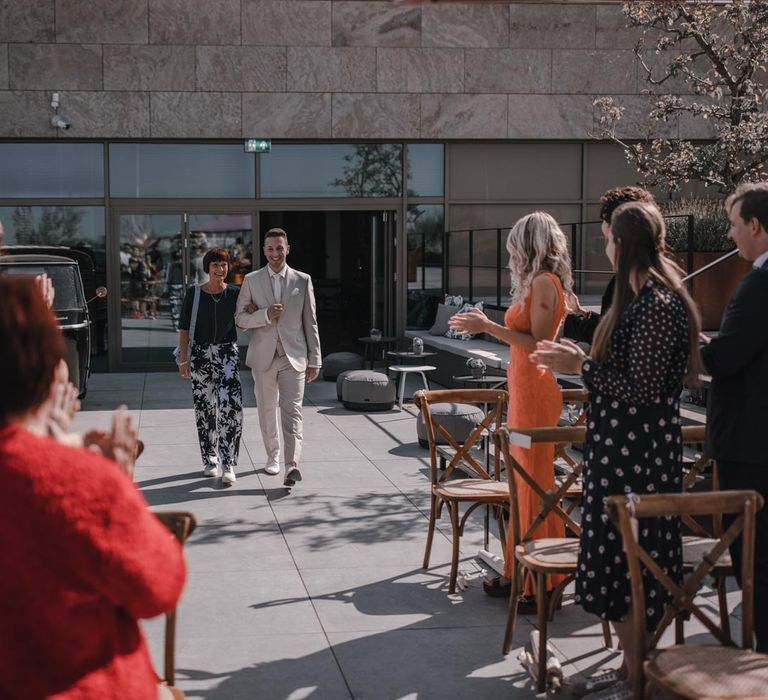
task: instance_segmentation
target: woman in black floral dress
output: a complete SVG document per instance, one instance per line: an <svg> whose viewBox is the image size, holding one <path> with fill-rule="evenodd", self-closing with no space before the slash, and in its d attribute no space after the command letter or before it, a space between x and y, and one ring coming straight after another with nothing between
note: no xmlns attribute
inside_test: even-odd
<svg viewBox="0 0 768 700"><path fill-rule="evenodd" d="M662 216L654 205L632 201L619 207L612 217L606 252L616 272L616 294L612 305L596 332L590 358L571 342L540 343L531 360L559 371L581 373L589 394L580 557L576 579L576 599L586 610L613 622L626 654L633 655L629 572L619 533L609 521L602 503L607 496L629 493L646 494L681 491L682 474L682 450L679 403L684 378L695 383L702 365L698 353L699 314L680 280L679 269L664 256L665 227ZM679 519L659 519L640 521L639 541L671 579L680 581L682 574L682 545ZM666 599L663 589L649 575L645 577L646 627L652 630L660 620Z"/></svg>
<svg viewBox="0 0 768 700"><path fill-rule="evenodd" d="M225 282L229 269L230 256L226 250L213 248L203 256L203 267L210 279L196 290L196 285L188 290L183 303L179 325L179 371L181 376L192 380L193 398L197 429L203 464L203 476L217 476L221 467L223 484L234 485L242 430L242 390L239 373L239 355L234 317L239 288ZM190 338L195 295L199 296L194 322L194 337Z"/></svg>

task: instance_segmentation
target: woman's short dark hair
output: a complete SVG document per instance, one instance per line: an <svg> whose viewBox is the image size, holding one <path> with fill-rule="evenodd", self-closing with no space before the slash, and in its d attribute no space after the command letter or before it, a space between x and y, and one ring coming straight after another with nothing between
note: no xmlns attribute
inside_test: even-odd
<svg viewBox="0 0 768 700"><path fill-rule="evenodd" d="M64 356L64 341L55 318L38 285L33 279L0 275L0 339L0 367L3 373L3 389L0 393L0 425L4 425L14 419L32 411L45 401L49 395L57 365Z"/></svg>
<svg viewBox="0 0 768 700"><path fill-rule="evenodd" d="M206 252L203 258L202 263L205 273L209 273L209 267L212 262L225 262L228 264L232 263L228 251L221 248L212 248Z"/></svg>
<svg viewBox="0 0 768 700"><path fill-rule="evenodd" d="M603 194L600 201L601 208L599 216L601 220L610 223L614 211L621 205L627 202L638 201L656 205L656 201L652 194L643 188L636 186L623 186L610 189Z"/></svg>

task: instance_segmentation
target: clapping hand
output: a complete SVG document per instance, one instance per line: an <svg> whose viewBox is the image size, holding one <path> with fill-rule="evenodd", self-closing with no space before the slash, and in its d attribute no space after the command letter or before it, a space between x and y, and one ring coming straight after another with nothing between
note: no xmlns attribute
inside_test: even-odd
<svg viewBox="0 0 768 700"><path fill-rule="evenodd" d="M530 361L540 367L545 367L555 371L567 374L580 374L584 362L587 357L583 350L576 344L566 339L562 339L559 343L545 340L537 342L536 350L528 356Z"/></svg>
<svg viewBox="0 0 768 700"><path fill-rule="evenodd" d="M114 413L111 431L92 430L85 433L83 440L84 446L99 452L108 458L116 462L129 477L133 477L138 445L138 434L134 427L126 406L122 405Z"/></svg>
<svg viewBox="0 0 768 700"><path fill-rule="evenodd" d="M448 322L449 326L454 330L466 333L477 334L483 332L487 327L489 320L485 313L476 308L463 313L458 313L451 317Z"/></svg>

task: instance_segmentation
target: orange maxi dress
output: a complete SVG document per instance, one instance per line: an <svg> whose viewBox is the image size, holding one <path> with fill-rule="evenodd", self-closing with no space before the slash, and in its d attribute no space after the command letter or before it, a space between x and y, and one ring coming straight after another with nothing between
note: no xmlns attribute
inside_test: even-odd
<svg viewBox="0 0 768 700"><path fill-rule="evenodd" d="M507 374L509 393L508 416L507 424L510 429L517 428L556 426L561 415L562 401L560 389L551 370L540 369L529 360L530 351L520 346L510 345L510 359ZM538 444L528 449L510 445L511 454L545 491L554 489L554 445ZM528 528L540 509L540 497L516 474L520 522L523 532ZM531 334L531 294L507 310L504 320L506 328L523 333ZM557 302L549 335L550 340L554 339L565 313L565 301L561 283L556 275L546 272L557 288ZM564 537L564 527L562 521L555 517L549 517L534 531L534 538ZM505 577L511 578L513 557L511 522L505 555ZM527 596L536 594L532 577L527 577L523 594ZM554 587L564 578L558 575L549 577L548 588Z"/></svg>

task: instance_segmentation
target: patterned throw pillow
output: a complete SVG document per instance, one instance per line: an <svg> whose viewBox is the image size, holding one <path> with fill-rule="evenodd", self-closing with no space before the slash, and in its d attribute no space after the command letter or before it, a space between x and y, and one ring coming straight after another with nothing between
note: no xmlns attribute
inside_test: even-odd
<svg viewBox="0 0 768 700"><path fill-rule="evenodd" d="M449 328L445 335L447 338L466 341L473 338L475 334L466 333ZM480 301L475 304L467 303L463 304L457 313L465 313L473 308L483 311L483 302Z"/></svg>
<svg viewBox="0 0 768 700"><path fill-rule="evenodd" d="M463 296L459 295L450 295L446 294L445 297L444 304L448 306L461 308L464 304Z"/></svg>

